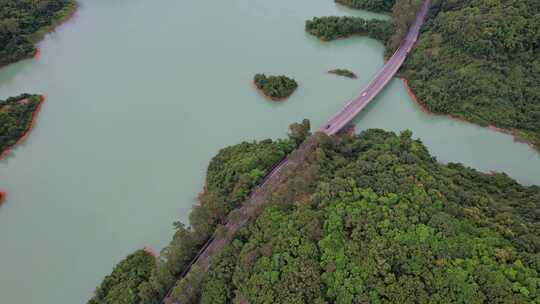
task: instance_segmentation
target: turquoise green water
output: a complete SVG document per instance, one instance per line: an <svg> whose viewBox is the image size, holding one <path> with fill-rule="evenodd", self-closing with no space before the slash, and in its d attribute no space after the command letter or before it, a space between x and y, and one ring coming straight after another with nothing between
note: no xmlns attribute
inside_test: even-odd
<svg viewBox="0 0 540 304"><path fill-rule="evenodd" d="M284 137L289 123L308 117L318 127L364 86L383 64L383 46L373 40L360 37L324 44L303 32L304 21L312 16L352 14L369 17L377 16L335 6L331 0L264 1L260 0L202 1L84 0L76 17L46 38L41 45L43 55L37 60L28 60L0 70L0 98L27 92L45 93L47 98L38 120L38 125L27 142L18 147L11 156L0 162L0 188L9 191L8 202L0 208L0 303L83 303L116 262L135 249L148 245L159 249L171 238L173 220L185 220L202 186L207 162L220 148L244 140ZM425 115L413 105L400 80L395 80L358 120L358 128L380 127L395 130L412 129L441 161L458 161L480 169L504 171L522 182L540 184L540 156L524 145L513 143L511 137L443 118ZM278 104L266 102L251 86L252 75L258 72L286 74L297 79L301 86L288 101ZM331 68L347 68L360 75L357 81L325 74Z"/></svg>

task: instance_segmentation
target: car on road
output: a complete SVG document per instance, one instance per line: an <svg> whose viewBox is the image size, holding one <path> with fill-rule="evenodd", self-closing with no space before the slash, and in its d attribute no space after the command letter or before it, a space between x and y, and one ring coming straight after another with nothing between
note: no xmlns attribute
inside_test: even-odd
<svg viewBox="0 0 540 304"><path fill-rule="evenodd" d="M361 97L365 97L367 94L367 92L363 92L361 95Z"/></svg>

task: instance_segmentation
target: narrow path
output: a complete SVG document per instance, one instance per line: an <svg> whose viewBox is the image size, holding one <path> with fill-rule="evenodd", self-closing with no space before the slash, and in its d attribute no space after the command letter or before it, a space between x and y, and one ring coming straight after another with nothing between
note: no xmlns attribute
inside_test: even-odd
<svg viewBox="0 0 540 304"><path fill-rule="evenodd" d="M308 138L292 155L278 163L263 180L261 184L254 189L248 199L237 209L230 214L225 225L227 232L225 236L217 237L211 237L180 276L183 277L190 271L192 266L197 264L203 271L207 271L210 266L211 258L230 242L238 230L244 226L255 216L267 197L289 174L293 174L301 165L305 156L309 153L314 143L313 138ZM322 126L319 131L329 135L336 134L354 119L385 86L397 72L414 46L430 6L432 0L425 0L417 15L416 19L402 43L382 69L358 97L347 103L345 107ZM171 288L164 299L164 304L177 304L170 298L173 288Z"/></svg>

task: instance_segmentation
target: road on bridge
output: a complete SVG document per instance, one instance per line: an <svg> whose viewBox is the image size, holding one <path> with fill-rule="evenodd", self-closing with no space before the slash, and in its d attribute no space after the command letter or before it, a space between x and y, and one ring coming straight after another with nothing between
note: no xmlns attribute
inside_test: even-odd
<svg viewBox="0 0 540 304"><path fill-rule="evenodd" d="M431 0L425 0L417 14L416 18L409 31L399 47L392 56L385 64L383 68L360 94L360 95L345 105L345 107L322 126L318 131L331 135L335 134L346 126L377 96L398 71L416 42L422 25L429 10Z"/></svg>
<svg viewBox="0 0 540 304"><path fill-rule="evenodd" d="M234 211L236 215L230 214L225 225L227 232L225 236L213 236L205 243L196 256L184 270L180 277L184 277L191 269L193 265L197 265L204 271L208 270L212 257L222 249L232 238L236 232L253 218L260 206L265 203L265 192L271 191L272 187L270 184L279 184L284 177L279 174L286 169L294 172L302 158L294 160L287 158L278 163L252 192L242 206ZM386 85L399 69L413 47L430 6L431 0L425 0L418 13L416 18L407 35L393 55L386 63L383 68L357 98L353 99L338 113L322 126L319 130L329 135L335 134L352 121ZM308 154L311 145L309 139L295 151L296 156ZM171 287L162 301L166 304L175 303L171 297L173 288Z"/></svg>

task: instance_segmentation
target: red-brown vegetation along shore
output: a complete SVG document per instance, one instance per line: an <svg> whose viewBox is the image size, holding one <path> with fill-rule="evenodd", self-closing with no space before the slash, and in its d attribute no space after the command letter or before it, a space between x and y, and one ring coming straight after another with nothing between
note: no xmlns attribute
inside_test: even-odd
<svg viewBox="0 0 540 304"><path fill-rule="evenodd" d="M343 133L353 136L356 135L356 129L354 125L350 125L346 127L343 131Z"/></svg>
<svg viewBox="0 0 540 304"><path fill-rule="evenodd" d="M439 114L431 112L427 107L420 102L412 90L407 79L403 77L400 77L403 81L409 96L413 101L421 110L423 112L429 115L444 116L448 117L452 119L476 125L485 128L501 133L513 136L514 142L526 144L532 149L540 152L540 147L537 147L531 143L530 143L525 140L521 139L517 136L515 131L501 128L491 125L483 126L475 124L461 117L456 116L451 114Z"/></svg>
<svg viewBox="0 0 540 304"><path fill-rule="evenodd" d="M36 45L36 50L34 55L33 58L37 60L40 58L41 53L41 49L37 46Z"/></svg>
<svg viewBox="0 0 540 304"><path fill-rule="evenodd" d="M78 10L78 3L75 2L74 6L69 12L69 13L62 18L54 22L54 24L41 33L40 32L39 37L35 43L35 48L36 50L34 55L33 56L34 59L39 59L41 55L41 50L38 44L44 39L46 35L57 30L63 26L68 25L68 22L75 20L76 15Z"/></svg>
<svg viewBox="0 0 540 304"><path fill-rule="evenodd" d="M2 160L10 154L12 149L26 140L35 126L37 121L37 117L45 100L45 96L41 94L39 104L36 108L35 110L32 114L32 118L30 123L27 129L23 135L16 141L16 143L9 147L0 154L0 160Z"/></svg>
<svg viewBox="0 0 540 304"><path fill-rule="evenodd" d="M48 7L45 5L44 11L32 6L17 6L17 4L7 4L6 8L2 7L1 13L8 16L14 16L10 21L19 29L13 38L14 44L7 47L6 40L2 41L3 46L0 49L2 56L0 56L0 68L26 59L39 58L40 52L38 45L44 38L47 34L56 30L74 17L79 7L77 0L67 0L63 7L59 11L57 6L53 5ZM47 2L64 2L60 0L51 0ZM38 18L38 14L44 18Z"/></svg>
<svg viewBox="0 0 540 304"><path fill-rule="evenodd" d="M4 191L0 190L0 206L5 202L7 195L8 194Z"/></svg>
<svg viewBox="0 0 540 304"><path fill-rule="evenodd" d="M149 246L144 246L143 250L152 256L156 258L158 257L158 254L156 250Z"/></svg>

